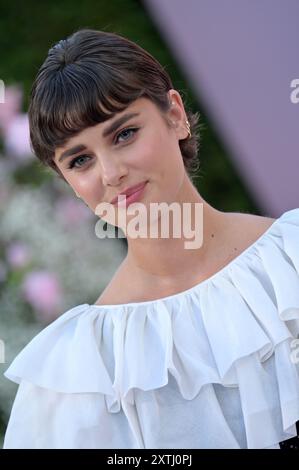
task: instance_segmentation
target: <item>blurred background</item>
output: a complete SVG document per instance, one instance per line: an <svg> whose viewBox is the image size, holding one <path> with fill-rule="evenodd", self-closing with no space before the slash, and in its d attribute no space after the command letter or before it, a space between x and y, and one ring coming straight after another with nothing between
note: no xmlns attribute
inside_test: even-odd
<svg viewBox="0 0 299 470"><path fill-rule="evenodd" d="M0 81L5 87L5 99L0 102L0 446L17 386L3 377L3 373L20 350L43 328L64 312L76 305L95 302L126 254L126 241L122 239L99 240L94 230L97 219L54 172L41 166L30 150L27 111L31 84L50 47L59 40L83 27L105 30L125 35L153 54L167 70L189 109L200 112L202 129L199 156L200 166L194 182L200 193L209 204L222 211L251 213L277 218L283 211L298 207L298 140L299 106L290 101L291 81L299 77L296 46L299 42L298 32L299 4L296 0L235 1L231 0L144 0L88 0L0 1Z"/></svg>

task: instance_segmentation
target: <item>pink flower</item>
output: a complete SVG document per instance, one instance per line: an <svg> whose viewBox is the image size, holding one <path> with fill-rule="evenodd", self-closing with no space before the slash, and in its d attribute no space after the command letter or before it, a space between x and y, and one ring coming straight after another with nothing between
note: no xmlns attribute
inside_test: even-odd
<svg viewBox="0 0 299 470"><path fill-rule="evenodd" d="M12 119L9 126L5 131L4 136L4 143L6 152L14 157L18 160L26 160L33 159L33 155L31 151L30 144L30 137L28 115L26 114L19 114Z"/></svg>
<svg viewBox="0 0 299 470"><path fill-rule="evenodd" d="M53 274L47 271L44 271L34 271L27 274L23 281L22 288L24 297L32 306L35 310L38 319L44 323L49 323L55 319L59 314L62 303L62 292L57 277Z"/></svg>
<svg viewBox="0 0 299 470"><path fill-rule="evenodd" d="M21 111L22 105L23 93L21 87L17 86L5 86L5 102L1 103L0 110L0 129L2 129L3 134L5 134L11 123L15 118Z"/></svg>
<svg viewBox="0 0 299 470"><path fill-rule="evenodd" d="M20 242L13 242L7 247L6 252L6 257L9 264L12 268L21 268L25 266L29 261L30 260L30 256L28 248L26 245Z"/></svg>

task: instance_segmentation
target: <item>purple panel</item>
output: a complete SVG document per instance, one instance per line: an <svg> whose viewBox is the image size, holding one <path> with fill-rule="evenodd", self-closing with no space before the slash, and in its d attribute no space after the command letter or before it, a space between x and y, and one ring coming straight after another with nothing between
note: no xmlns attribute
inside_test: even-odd
<svg viewBox="0 0 299 470"><path fill-rule="evenodd" d="M293 104L290 99L291 90L291 81L299 77L298 47L299 43L299 0L188 0L144 0L145 4L177 60L181 65L190 84L207 109L239 172L265 212L274 217L279 215L285 210L299 206L299 186L298 181L299 159L299 104Z"/></svg>

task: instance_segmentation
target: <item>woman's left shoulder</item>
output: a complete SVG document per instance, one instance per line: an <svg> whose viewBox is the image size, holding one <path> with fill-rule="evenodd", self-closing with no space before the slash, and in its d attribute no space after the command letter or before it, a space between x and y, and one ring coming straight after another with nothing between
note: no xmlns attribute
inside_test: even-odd
<svg viewBox="0 0 299 470"><path fill-rule="evenodd" d="M230 213L232 227L233 227L245 237L254 239L256 236L256 238L263 234L267 229L278 219L269 217L252 214L244 213Z"/></svg>
<svg viewBox="0 0 299 470"><path fill-rule="evenodd" d="M259 239L265 233L270 232L274 232L276 229L286 236L287 236L287 229L290 233L294 233L292 229L299 230L299 214L299 208L295 208L284 212L276 218L251 214L241 213L235 213L235 217L236 225L239 225L240 229L240 236L247 237L251 240ZM298 232L299 237L299 231Z"/></svg>

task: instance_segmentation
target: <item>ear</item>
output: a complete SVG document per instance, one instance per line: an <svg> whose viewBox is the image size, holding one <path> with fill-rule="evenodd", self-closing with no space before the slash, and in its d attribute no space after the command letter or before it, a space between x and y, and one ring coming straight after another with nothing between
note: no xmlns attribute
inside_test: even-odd
<svg viewBox="0 0 299 470"><path fill-rule="evenodd" d="M186 125L187 116L182 99L178 91L172 89L168 91L168 97L170 105L170 108L168 112L168 116L170 123L171 121L172 126L176 133L178 140L181 140L185 139L189 136L188 129Z"/></svg>

